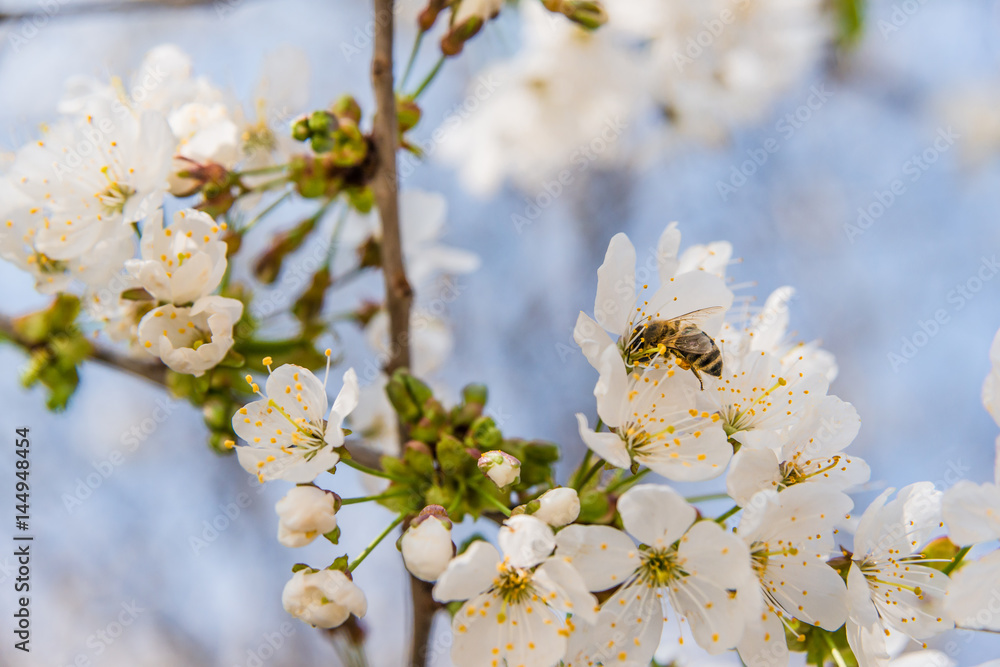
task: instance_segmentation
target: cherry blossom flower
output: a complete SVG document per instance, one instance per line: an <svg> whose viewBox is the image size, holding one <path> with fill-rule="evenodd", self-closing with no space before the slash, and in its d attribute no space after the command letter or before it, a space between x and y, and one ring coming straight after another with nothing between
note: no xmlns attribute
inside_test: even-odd
<svg viewBox="0 0 1000 667"><path fill-rule="evenodd" d="M345 418L357 405L359 392L357 377L353 368L344 373L342 388L329 411L326 387L329 370L328 361L327 376L322 383L310 370L291 364L285 364L274 370L267 379L264 393L254 384L254 390L262 397L239 409L233 418L233 429L247 444L236 449L239 460L244 469L256 475L261 482L280 479L301 484L312 482L319 474L334 467L341 460L338 450L344 443L343 423Z"/></svg>
<svg viewBox="0 0 1000 667"><path fill-rule="evenodd" d="M337 570L324 570L314 571L304 569L295 573L282 592L282 603L288 613L311 625L321 628L332 628L340 626L353 614L363 618L367 611L367 603L364 593L344 572Z"/></svg>
<svg viewBox="0 0 1000 667"><path fill-rule="evenodd" d="M583 414L577 414L580 436L590 448L609 463L621 468L630 468L634 463L645 465L658 474L677 481L700 481L722 474L733 453L718 415L697 410L696 396L699 392L697 382L691 374L666 363L642 373L627 373L619 351L614 347L607 347L602 355L600 379L595 390L599 416L613 432L593 432Z"/></svg>
<svg viewBox="0 0 1000 667"><path fill-rule="evenodd" d="M337 505L336 495L310 485L300 485L292 488L276 505L276 511L280 519L278 530L278 541L286 547L302 547L314 541L316 537L329 533L337 527L336 511Z"/></svg>
<svg viewBox="0 0 1000 667"><path fill-rule="evenodd" d="M233 344L232 329L243 313L243 304L238 300L216 296L204 296L190 306L163 305L148 312L141 320L138 327L138 338L149 353L159 357L165 364L176 372L200 376L220 363L227 355Z"/></svg>
<svg viewBox="0 0 1000 667"><path fill-rule="evenodd" d="M669 225L662 235L656 256L642 266L639 275L646 279L655 271L659 277L660 287L651 295L644 294L649 284L643 284L643 293L636 291L637 264L635 247L624 233L616 234L610 241L604 262L598 270L598 282L593 319L581 312L574 331L574 338L591 364L598 371L603 352L614 345L621 351L627 365L632 366L631 352L633 344L649 321L673 319L698 310L717 308L719 312L699 323L699 327L710 336L716 335L722 324L723 313L732 303L732 294L719 276L703 270L678 273L679 263L676 258L680 237L674 225ZM617 342L606 331L617 337Z"/></svg>
<svg viewBox="0 0 1000 667"><path fill-rule="evenodd" d="M781 492L766 490L755 495L743 510L737 532L749 549L762 604L748 613L747 627L738 646L739 653L745 664L757 667L785 667L789 658L783 624L793 618L832 631L839 629L847 619L847 589L839 573L828 565L826 560L833 546L833 526L854 506L850 498L829 486L798 485Z"/></svg>
<svg viewBox="0 0 1000 667"><path fill-rule="evenodd" d="M630 488L617 502L625 532L606 526L570 525L557 533L557 557L576 567L591 591L603 591L618 587L602 607L594 628L573 641L566 665L585 665L615 661L637 665L649 663L658 645L665 620L664 597L676 613L687 622L698 644L713 655L737 646L743 634L745 615L736 591L745 590L755 580L747 547L739 537L729 534L715 521L696 521L696 510L675 492L664 486L645 484Z"/></svg>
<svg viewBox="0 0 1000 667"><path fill-rule="evenodd" d="M809 483L821 483L832 486L836 490L845 490L868 481L870 470L867 464L859 457L843 453L844 449L852 442L860 427L860 420L853 406L834 396L827 395L807 407L797 423L788 428L787 434L776 435L773 439L776 446L744 447L734 455L727 477L727 492L742 506L758 491L768 489L780 490L796 484Z"/></svg>
<svg viewBox="0 0 1000 667"><path fill-rule="evenodd" d="M510 518L499 536L503 559L495 547L484 541L474 541L464 553L453 559L434 587L433 596L438 601L468 600L453 618L454 641L450 657L457 667L509 664L530 667L554 667L565 655L568 637L581 630L578 621L591 622L596 616L597 601L587 590L579 573L562 559L548 557L555 543L551 528L543 522L529 516L521 515Z"/></svg>
<svg viewBox="0 0 1000 667"><path fill-rule="evenodd" d="M227 267L227 245L219 239L220 226L211 216L199 211L189 209L176 212L172 224L164 229L162 222L162 211L157 211L144 224L141 245L141 259L126 261L126 268L154 298L179 305L193 302L210 293L219 285Z"/></svg>
<svg viewBox="0 0 1000 667"><path fill-rule="evenodd" d="M930 482L920 482L902 488L894 501L887 501L894 489L888 489L872 502L861 518L855 533L852 560L847 580L849 612L847 635L851 648L862 664L883 665L887 663L886 637L895 631L917 640L925 639L954 627L944 612L944 593L949 580L941 571L926 566L920 551L934 532L941 528L941 494Z"/></svg>

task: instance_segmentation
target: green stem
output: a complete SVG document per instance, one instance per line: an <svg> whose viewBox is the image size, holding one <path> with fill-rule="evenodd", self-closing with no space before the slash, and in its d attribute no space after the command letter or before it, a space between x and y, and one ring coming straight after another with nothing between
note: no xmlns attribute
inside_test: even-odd
<svg viewBox="0 0 1000 667"><path fill-rule="evenodd" d="M442 56L428 75L421 83L415 92L410 97L415 100L419 97L422 92L426 89L440 71L446 59L445 56Z"/></svg>
<svg viewBox="0 0 1000 667"><path fill-rule="evenodd" d="M715 519L714 520L719 523L723 523L727 519L739 511L740 511L741 507L736 505L729 510Z"/></svg>
<svg viewBox="0 0 1000 667"><path fill-rule="evenodd" d="M399 86L400 90L404 89L412 71L417 55L420 49L425 32L422 29L417 35L406 66L403 77Z"/></svg>
<svg viewBox="0 0 1000 667"><path fill-rule="evenodd" d="M406 513L402 512L394 519L392 523L383 530L381 534L376 537L355 560L350 563L347 569L348 572L353 572L356 568L392 530L404 520Z"/></svg>
<svg viewBox="0 0 1000 667"><path fill-rule="evenodd" d="M349 505L362 503L372 501L378 501L406 495L410 493L409 489L396 489L398 490L390 491L376 495L362 497L348 498L341 499L341 505Z"/></svg>
<svg viewBox="0 0 1000 667"><path fill-rule="evenodd" d="M511 516L511 510L501 501L488 492L477 487L480 496L495 508L502 512L507 517Z"/></svg>
<svg viewBox="0 0 1000 667"><path fill-rule="evenodd" d="M450 518L456 512L464 497L466 489L466 486L464 478L459 478L459 490L455 497L446 510L446 512Z"/></svg>
<svg viewBox="0 0 1000 667"><path fill-rule="evenodd" d="M237 232L242 235L246 233L262 219L270 213L286 200L291 197L292 193L290 191L285 193L262 211Z"/></svg>
<svg viewBox="0 0 1000 667"><path fill-rule="evenodd" d="M575 486L575 490L579 491L584 488L591 478L601 470L605 466L605 461L599 458L597 462L591 467Z"/></svg>
<svg viewBox="0 0 1000 667"><path fill-rule="evenodd" d="M284 170L288 168L287 163L282 165L275 165L242 171L235 172L233 175L238 176L251 176L272 173L276 173Z"/></svg>
<svg viewBox="0 0 1000 667"><path fill-rule="evenodd" d="M583 458L571 477L570 486L575 489L578 488L578 483L584 472L590 464L592 453L592 451L588 447Z"/></svg>
<svg viewBox="0 0 1000 667"><path fill-rule="evenodd" d="M954 571L971 549L971 545L961 548L952 561L945 566L941 571L946 575L950 575L952 571Z"/></svg>
<svg viewBox="0 0 1000 667"><path fill-rule="evenodd" d="M831 636L828 632L822 631L821 632L831 652L831 654L838 667L847 667L847 663L834 643Z"/></svg>
<svg viewBox="0 0 1000 667"><path fill-rule="evenodd" d="M642 480L647 475L653 471L649 468L645 468L634 475L630 477L620 480L608 486L606 490L607 493L613 493L624 487L629 487Z"/></svg>
<svg viewBox="0 0 1000 667"><path fill-rule="evenodd" d="M236 347L241 354L263 353L272 355L296 350L308 343L300 339L273 340L275 341L250 339L241 341Z"/></svg>
<svg viewBox="0 0 1000 667"><path fill-rule="evenodd" d="M403 481L388 473L365 466L351 459L342 459L339 462L349 467L369 475L403 483Z"/></svg>
<svg viewBox="0 0 1000 667"><path fill-rule="evenodd" d="M689 503L694 503L714 500L729 499L729 495L725 493L720 493L716 494L712 494L687 497L685 500Z"/></svg>

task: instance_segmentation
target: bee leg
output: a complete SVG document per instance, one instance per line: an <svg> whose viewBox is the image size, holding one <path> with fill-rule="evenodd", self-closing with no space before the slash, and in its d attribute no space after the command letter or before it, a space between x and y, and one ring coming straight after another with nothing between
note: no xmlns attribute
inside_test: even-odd
<svg viewBox="0 0 1000 667"><path fill-rule="evenodd" d="M700 374L697 369L692 366L691 369L692 371L698 379L700 384L700 387L703 392L704 389L704 384L702 376Z"/></svg>

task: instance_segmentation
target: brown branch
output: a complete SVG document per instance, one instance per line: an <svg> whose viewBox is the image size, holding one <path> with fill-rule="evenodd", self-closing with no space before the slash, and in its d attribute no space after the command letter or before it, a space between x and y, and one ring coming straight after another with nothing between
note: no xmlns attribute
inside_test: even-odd
<svg viewBox="0 0 1000 667"><path fill-rule="evenodd" d="M129 373L163 386L166 386L166 369L163 365L154 363L147 363L109 349L91 345L91 351L90 358L97 363ZM15 320L8 316L0 314L0 339L5 339L22 348L29 350L37 346L31 342L26 340L19 334L14 325Z"/></svg>
<svg viewBox="0 0 1000 667"><path fill-rule="evenodd" d="M409 323L413 294L405 272L399 223L396 153L398 149L398 126L393 74L393 0L374 0L375 12L375 45L372 63L372 76L376 105L373 133L377 160L376 171L372 186L381 221L382 243L382 266L385 280L386 304L390 321L390 357L385 370L390 376L394 370L410 366Z"/></svg>
<svg viewBox="0 0 1000 667"><path fill-rule="evenodd" d="M390 324L390 357L385 369L387 374L410 366L410 315L413 293L406 275L400 232L396 156L399 145L399 135L393 75L394 0L374 0L375 22L374 52L372 62L372 78L377 111L373 123L373 138L376 150L376 171L372 185L376 205L380 215L382 238L382 264L386 293L386 303ZM427 661L427 649L433 617L437 606L431 595L431 586L411 576L411 589L413 628L409 663L411 667L424 667ZM400 442L406 442L404 430L400 423Z"/></svg>

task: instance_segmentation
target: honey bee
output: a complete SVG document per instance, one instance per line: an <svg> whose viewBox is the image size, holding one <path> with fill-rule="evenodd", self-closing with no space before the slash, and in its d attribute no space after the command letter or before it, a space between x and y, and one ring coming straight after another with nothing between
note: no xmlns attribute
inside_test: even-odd
<svg viewBox="0 0 1000 667"><path fill-rule="evenodd" d="M711 307L693 311L670 320L650 320L647 324L636 327L625 348L628 357L632 364L639 365L647 364L658 355L666 357L673 356L680 367L693 372L704 390L704 384L700 371L717 378L721 377L723 366L722 355L714 340L698 327L698 323L723 311L723 307Z"/></svg>

